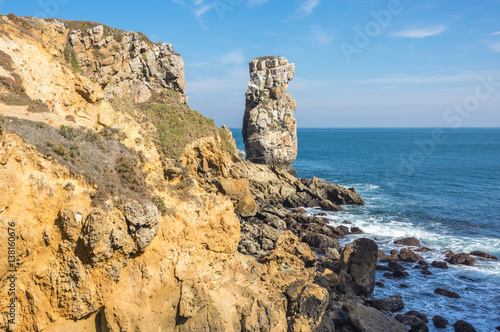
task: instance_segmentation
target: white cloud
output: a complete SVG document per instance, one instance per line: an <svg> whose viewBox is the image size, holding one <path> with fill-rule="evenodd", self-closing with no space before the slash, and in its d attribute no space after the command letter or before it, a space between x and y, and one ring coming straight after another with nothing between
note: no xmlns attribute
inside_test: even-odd
<svg viewBox="0 0 500 332"><path fill-rule="evenodd" d="M313 26L311 30L311 39L323 45L330 45L334 38L333 34L329 33L320 27L316 26Z"/></svg>
<svg viewBox="0 0 500 332"><path fill-rule="evenodd" d="M394 37L417 38L423 38L431 36L439 35L440 34L446 30L446 26L444 25L438 25L440 26L435 26L426 28L416 29L409 29L396 32L391 35Z"/></svg>
<svg viewBox="0 0 500 332"><path fill-rule="evenodd" d="M213 7L213 3L207 5L205 5L201 7L197 7L194 12L195 12L195 15L198 20L202 18L201 17Z"/></svg>
<svg viewBox="0 0 500 332"><path fill-rule="evenodd" d="M320 4L320 0L301 0L296 9L294 13L287 18L286 21L296 21L304 18L312 14L317 6Z"/></svg>
<svg viewBox="0 0 500 332"><path fill-rule="evenodd" d="M214 1L210 2L206 0L170 0L174 3L181 6L188 8L194 15L199 23L203 26L203 22L202 18L205 13L212 9L215 3Z"/></svg>
<svg viewBox="0 0 500 332"><path fill-rule="evenodd" d="M498 31L496 32L488 34L493 36L496 35L500 35L500 31ZM0 3L1 5L1 1Z"/></svg>
<svg viewBox="0 0 500 332"><path fill-rule="evenodd" d="M487 45L495 52L500 53L500 42L495 42L497 43L491 43Z"/></svg>
<svg viewBox="0 0 500 332"><path fill-rule="evenodd" d="M242 50L239 50L226 54L219 57L219 61L223 63L224 64L229 64L240 65L244 63L245 62L245 58L244 54Z"/></svg>
<svg viewBox="0 0 500 332"><path fill-rule="evenodd" d="M296 10L302 12L306 15L310 15L319 4L321 2L318 0L304 0L299 6Z"/></svg>

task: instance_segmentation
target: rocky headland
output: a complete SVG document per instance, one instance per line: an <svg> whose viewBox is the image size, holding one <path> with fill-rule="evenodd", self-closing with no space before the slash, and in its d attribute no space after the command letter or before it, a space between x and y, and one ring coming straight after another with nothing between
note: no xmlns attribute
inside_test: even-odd
<svg viewBox="0 0 500 332"><path fill-rule="evenodd" d="M250 62L251 79L246 96L244 135L249 161L242 160L229 131L187 107L183 61L170 44L154 44L141 33L121 31L98 23L0 15L0 231L0 330L11 331L281 331L426 331L428 318L419 312L394 315L405 307L400 297L374 299L370 296L379 284L374 272L383 268L389 278L404 278L410 269L423 274L450 264L475 264L472 255L448 253L445 262L426 263L418 253L416 238L401 242L403 249L385 255L373 240L362 238L341 247L338 241L348 234L359 234L363 231L346 223L334 228L324 216L307 214L305 207L320 207L325 211L341 211L345 205L364 205L363 199L354 188L346 188L316 179L300 179L291 174L297 148L295 102L285 91L295 69L285 58L261 58ZM434 316L434 325L449 325L444 317ZM477 258L494 259L484 252L474 252ZM443 296L455 296L445 290L435 290Z"/></svg>

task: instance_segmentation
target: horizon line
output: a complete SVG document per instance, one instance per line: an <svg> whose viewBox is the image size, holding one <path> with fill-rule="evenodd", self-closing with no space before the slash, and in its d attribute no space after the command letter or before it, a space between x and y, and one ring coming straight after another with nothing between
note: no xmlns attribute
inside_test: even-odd
<svg viewBox="0 0 500 332"><path fill-rule="evenodd" d="M427 127L422 126L406 127L395 127L397 126L389 127L333 127L314 127L297 127L297 129L444 129L448 130L469 129L500 129L500 126L465 126L457 128L447 127ZM225 126L229 129L243 129L240 127L229 127Z"/></svg>

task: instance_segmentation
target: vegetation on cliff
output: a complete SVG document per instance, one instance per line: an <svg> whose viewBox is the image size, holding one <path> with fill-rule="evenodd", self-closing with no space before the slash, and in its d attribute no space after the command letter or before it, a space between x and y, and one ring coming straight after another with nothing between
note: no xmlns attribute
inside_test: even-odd
<svg viewBox="0 0 500 332"><path fill-rule="evenodd" d="M100 133L90 130L84 131L80 129L66 126L62 126L58 129L46 124L12 117L0 117L0 128L15 133L28 143L36 147L39 152L45 156L53 158L66 167L77 177L83 177L85 181L97 187L97 191L93 195L93 205L98 206L102 205L110 198L119 203L126 199L133 199L139 201L151 199L151 189L146 185L145 177L138 164L138 156L105 130Z"/></svg>

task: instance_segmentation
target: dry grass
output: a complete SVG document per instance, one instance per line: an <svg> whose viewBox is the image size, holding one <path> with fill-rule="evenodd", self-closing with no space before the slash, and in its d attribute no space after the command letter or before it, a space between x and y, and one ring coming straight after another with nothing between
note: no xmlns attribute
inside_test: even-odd
<svg viewBox="0 0 500 332"><path fill-rule="evenodd" d="M96 186L97 190L93 197L93 204L97 206L102 205L107 199L113 199L118 206L126 199L132 199L142 201L151 199L151 191L146 182L137 159L137 155L115 139L103 137L91 130L85 131L75 128L66 126L56 129L49 125L11 117L2 117L0 121L0 127L16 134L23 138L28 143L34 145L41 154L52 157L65 166L76 176L83 177L87 182Z"/></svg>

